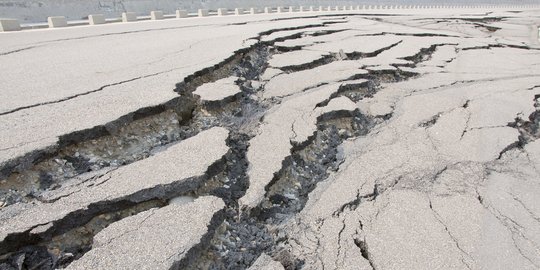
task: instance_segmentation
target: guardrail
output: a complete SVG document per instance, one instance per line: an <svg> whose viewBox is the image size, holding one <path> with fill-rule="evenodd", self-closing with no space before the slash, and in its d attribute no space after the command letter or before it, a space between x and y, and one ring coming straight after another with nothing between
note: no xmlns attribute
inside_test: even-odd
<svg viewBox="0 0 540 270"><path fill-rule="evenodd" d="M189 13L185 10L176 10L175 14L166 15L161 11L151 11L149 16L138 16L133 12L123 12L121 18L107 18L102 14L92 14L88 16L88 20L71 21L67 21L64 16L54 16L48 17L47 23L39 23L35 24L21 25L17 19L0 18L0 32L17 31L28 29L45 28L54 28L85 25L97 25L109 23L125 22L123 23L150 20L160 20L174 18L180 19L182 18L215 16L240 15L251 14L249 15L274 13L297 12L318 12L341 11L391 10L400 10L439 9L518 9L531 9L540 8L540 5L359 5L355 6L321 6L317 7L311 6L307 7L301 6L297 7L291 6L287 8L283 7L264 7L264 9L252 8L247 11L242 8L237 8L233 11L225 8L220 8L215 11L211 11L207 9L200 9L195 13Z"/></svg>

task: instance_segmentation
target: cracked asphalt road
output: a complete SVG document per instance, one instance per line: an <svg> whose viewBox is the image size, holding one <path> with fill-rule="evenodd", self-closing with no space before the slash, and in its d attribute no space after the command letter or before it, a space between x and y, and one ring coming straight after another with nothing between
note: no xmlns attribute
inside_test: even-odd
<svg viewBox="0 0 540 270"><path fill-rule="evenodd" d="M0 54L5 76L0 82L0 257L0 269L108 268L180 269L540 269L540 44L537 36L540 19L538 10L509 11L443 10L439 12L387 10L382 14L302 13L204 18L34 31L0 34Z"/></svg>

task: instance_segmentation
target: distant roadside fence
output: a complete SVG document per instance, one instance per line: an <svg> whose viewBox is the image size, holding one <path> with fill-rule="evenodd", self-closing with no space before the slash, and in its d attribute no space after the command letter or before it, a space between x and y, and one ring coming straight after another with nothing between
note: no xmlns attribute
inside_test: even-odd
<svg viewBox="0 0 540 270"><path fill-rule="evenodd" d="M112 23L125 23L149 20L178 19L194 17L224 16L231 15L250 15L274 13L297 12L341 12L345 11L360 12L374 10L408 10L431 9L531 9L540 8L540 5L358 5L356 6L311 6L307 7L303 6L277 7L266 7L262 9L254 8L245 9L243 8L237 8L233 10L229 10L225 8L220 8L216 10L200 9L195 12L191 13L186 10L176 10L175 14L166 14L158 10L150 12L149 16L139 16L134 12L124 12L120 18L107 18L102 14L94 14L88 15L88 20L67 21L65 16L49 16L46 23L38 23L21 25L17 19L4 18L0 18L0 32L17 31L28 29L47 28L56 28L85 25L96 25Z"/></svg>

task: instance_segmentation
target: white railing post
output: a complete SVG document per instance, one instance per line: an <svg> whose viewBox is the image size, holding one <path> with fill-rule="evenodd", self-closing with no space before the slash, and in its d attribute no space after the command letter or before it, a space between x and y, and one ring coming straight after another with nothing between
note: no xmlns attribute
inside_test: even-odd
<svg viewBox="0 0 540 270"><path fill-rule="evenodd" d="M105 24L106 22L105 18L103 14L93 14L88 16L89 24L92 25Z"/></svg>
<svg viewBox="0 0 540 270"><path fill-rule="evenodd" d="M0 32L11 31L17 31L21 30L21 27L19 21L16 19L9 19L5 18L7 19L0 19Z"/></svg>
<svg viewBox="0 0 540 270"><path fill-rule="evenodd" d="M125 22L130 22L137 21L137 17L135 12L123 12L122 15L122 21Z"/></svg>
<svg viewBox="0 0 540 270"><path fill-rule="evenodd" d="M151 11L150 16L152 21L153 20L162 20L164 18L163 13L162 11Z"/></svg>
<svg viewBox="0 0 540 270"><path fill-rule="evenodd" d="M176 18L186 18L188 17L188 13L187 10L176 10Z"/></svg>
<svg viewBox="0 0 540 270"><path fill-rule="evenodd" d="M198 17L205 17L209 16L209 13L207 9L198 9Z"/></svg>
<svg viewBox="0 0 540 270"><path fill-rule="evenodd" d="M52 16L47 18L49 28L65 27L67 26L67 22L65 17L63 16Z"/></svg>

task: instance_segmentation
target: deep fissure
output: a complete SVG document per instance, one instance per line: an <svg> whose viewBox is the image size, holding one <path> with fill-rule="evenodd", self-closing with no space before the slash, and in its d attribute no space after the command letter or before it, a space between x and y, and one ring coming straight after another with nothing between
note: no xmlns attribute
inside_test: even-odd
<svg viewBox="0 0 540 270"><path fill-rule="evenodd" d="M90 249L92 237L110 223L153 207L161 207L167 204L167 200L179 196L192 196L216 195L226 201L226 210L213 220L212 227L198 246L189 251L188 256L177 265L184 267L219 269L243 269L249 267L262 252L268 253L288 269L300 268L303 263L301 259L295 258L286 249L288 239L286 233L278 227L304 208L309 194L319 182L326 180L331 173L336 171L343 160L339 147L344 140L365 135L374 126L390 116L374 118L363 115L358 111L341 111L322 115L317 120L317 130L303 145L294 145L290 156L283 162L283 166L266 189L266 197L256 208L245 211L239 207L238 200L248 188L246 151L264 112L273 105L273 101L259 99L256 94L263 89L252 83L265 70L271 51L268 44L259 43L249 49L239 52L222 64L196 73L177 85L176 91L181 95L175 102L183 101L188 109L177 113L172 105L152 109L131 118L135 120L147 120L148 116L167 116L156 118L175 124L184 124L185 129L162 135L163 130L155 130L161 137L151 134L156 140L131 160L122 160L120 165L125 165L145 157L159 148L195 135L201 131L214 126L227 127L231 132L227 141L230 151L223 160L214 165L202 179L194 179L192 187L169 187L167 195L142 201L131 198L112 206L105 202L91 212L71 214L72 219L79 218L81 214L86 217L75 225L63 219L64 226L54 225L36 239L32 235L14 236L13 241L28 238L17 252L11 254L2 262L21 263L26 263L34 267L49 264L51 268L67 265ZM240 78L237 82L243 93L233 100L209 107L199 103L192 93L199 86L234 74ZM355 101L373 96L381 82L392 82L406 79L416 74L397 71L377 71L362 77L368 82L344 86L324 104L317 106L325 106L329 100L341 96L346 96ZM98 164L80 153L65 156L65 162L59 162L52 157L48 162L69 163L74 173L69 178L84 173L94 165L99 166L96 170L109 167L111 163ZM46 190L63 181L50 176L39 174L38 178L41 189ZM123 127L112 126L101 128L99 139L121 131ZM63 256L54 256L49 249L67 242L75 246L58 247ZM75 134L65 140L89 142L85 134ZM83 244L73 244L73 240L61 241L70 237L70 232L80 239ZM72 232L85 227L87 232ZM71 143L65 143L69 147L80 150ZM372 57L370 54L350 57ZM163 126L159 120L155 126ZM42 199L34 194L30 197ZM421 53L431 54L434 50ZM36 256L43 259L36 262ZM424 57L416 61L425 61ZM140 129L136 125L133 130Z"/></svg>
<svg viewBox="0 0 540 270"><path fill-rule="evenodd" d="M0 260L3 266L12 265L19 267L23 264L29 268L47 265L49 269L65 265L78 258L91 249L92 237L102 229L113 222L146 210L153 207L161 207L167 204L167 200L180 196L194 196L212 194L220 197L229 203L232 198L238 198L247 187L247 182L238 179L247 166L244 161L243 165L235 155L239 154L234 149L247 140L247 135L234 132L252 130L264 112L265 107L249 96L256 92L248 82L263 71L266 67L265 61L268 56L268 48L259 43L248 51L240 53L227 65L200 73L196 76L188 78L182 83L178 84L177 90L183 98L192 102L190 116L186 122L183 139L193 136L199 132L214 126L221 126L226 127L233 131L227 143L231 148L231 153L227 154L226 158L210 168L208 174L201 179L195 179L187 185L163 187L158 187L158 193L165 193L161 196L152 195L150 200L137 201L136 194L127 198L125 202L101 202L93 206L89 207L88 211L73 213L66 218L54 223L42 233L35 235L28 231L22 234L8 236L5 244L9 242L3 249L4 254ZM222 109L213 110L198 103L196 98L191 94L198 86L231 75L241 77L237 82L243 92L237 99L222 105ZM219 183L220 188L209 188L213 183L225 179L229 184L228 188ZM38 262L27 258L32 254L38 254L44 259ZM166 125L156 125L155 129L166 128ZM149 190L143 190L137 193L153 193ZM76 162L70 158L71 162L78 164L84 162ZM89 167L83 164L77 167ZM221 223L222 218L216 222ZM44 180L42 176L39 180Z"/></svg>
<svg viewBox="0 0 540 270"><path fill-rule="evenodd" d="M190 269L246 269L263 253L267 253L282 264L287 269L298 269L302 267L303 261L293 256L287 249L288 241L287 233L279 227L302 210L306 203L310 192L316 187L317 183L326 180L331 173L336 171L343 160L339 147L344 140L365 135L375 125L388 119L391 115L373 118L356 111L339 111L321 115L317 120L317 130L307 141L300 145L293 145L291 155L284 160L281 170L275 174L274 179L267 185L265 198L258 206L252 209L239 209L237 204L228 210L225 221L216 231L210 245L193 264ZM407 73L402 74L398 71L381 71L371 73L366 76L367 81L356 86L342 89L326 101L316 106L320 107L325 106L330 100L339 96L349 96L356 101L373 95L382 82L392 82L404 80L417 74Z"/></svg>

